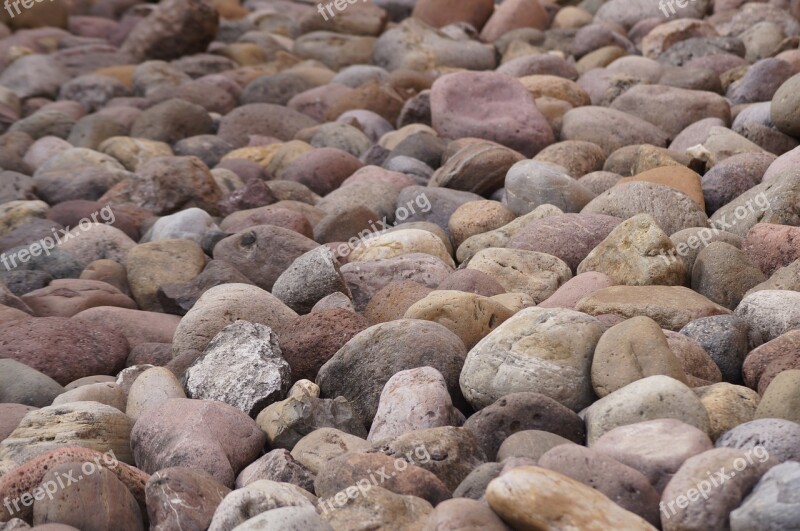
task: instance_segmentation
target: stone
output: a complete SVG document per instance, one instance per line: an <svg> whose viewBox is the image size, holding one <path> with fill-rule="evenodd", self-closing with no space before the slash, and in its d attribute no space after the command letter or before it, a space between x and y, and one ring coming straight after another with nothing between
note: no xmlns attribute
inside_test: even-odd
<svg viewBox="0 0 800 531"><path fill-rule="evenodd" d="M797 369L798 347L797 341L800 336L800 331L792 330L760 346L748 353L744 359L744 363L741 369L741 374L747 386L758 391L762 395L775 376L788 369Z"/></svg>
<svg viewBox="0 0 800 531"><path fill-rule="evenodd" d="M423 531L441 531L454 528L468 530L505 531L509 529L506 525L486 504L472 499L457 498L439 503L431 514Z"/></svg>
<svg viewBox="0 0 800 531"><path fill-rule="evenodd" d="M81 477L80 488L69 488L57 489L53 496L44 497L33 504L33 522L35 526L51 522L75 526L80 529L101 529L109 527L126 531L144 531L143 517L136 500L114 473L100 466L92 467L93 474L85 474L85 463L64 463L56 466L48 471L43 478L43 485L56 484L61 477Z"/></svg>
<svg viewBox="0 0 800 531"><path fill-rule="evenodd" d="M327 461L350 452L356 452L368 449L372 446L365 440L353 435L347 434L333 428L320 428L303 437L295 446L291 453L292 457L305 467L314 475L319 473Z"/></svg>
<svg viewBox="0 0 800 531"><path fill-rule="evenodd" d="M749 422L744 423L730 430L717 439L716 448L735 448L751 453L757 452L760 447L764 449L779 462L792 461L797 461L798 447L797 443L800 436L800 425L791 421L780 419L756 419Z"/></svg>
<svg viewBox="0 0 800 531"><path fill-rule="evenodd" d="M686 376L686 381L689 386L694 388L715 383L722 382L721 370L699 342L678 332L667 330L662 330L666 337L671 350L678 359Z"/></svg>
<svg viewBox="0 0 800 531"><path fill-rule="evenodd" d="M88 309L78 313L71 319L87 323L91 326L99 325L114 330L118 335L127 340L128 345L132 348L142 343L155 342L159 343L170 342L173 337L179 322L180 317L154 312L149 312L113 307L102 306Z"/></svg>
<svg viewBox="0 0 800 531"><path fill-rule="evenodd" d="M534 160L546 162L560 166L566 169L568 174L576 179L593 172L602 170L605 157L603 150L597 145L590 142L580 141L565 141L550 145L535 156ZM531 76L535 78L544 78L566 84L570 81L553 76ZM532 79L528 77L522 80Z"/></svg>
<svg viewBox="0 0 800 531"><path fill-rule="evenodd" d="M606 275L602 273L593 272L589 272L575 276L560 287L552 296L537 305L541 308L557 308L574 309L579 300L601 289L614 285L613 281Z"/></svg>
<svg viewBox="0 0 800 531"><path fill-rule="evenodd" d="M55 398L64 392L64 388L57 382L48 376L25 364L12 359L0 359L0 403L10 403L31 406L36 408L50 405Z"/></svg>
<svg viewBox="0 0 800 531"><path fill-rule="evenodd" d="M668 143L670 135L660 128L638 117L616 109L596 106L586 106L570 110L564 114L560 136L560 140L584 141L591 142L601 147L607 155L625 146L643 144L649 144L659 147L665 147Z"/></svg>
<svg viewBox="0 0 800 531"><path fill-rule="evenodd" d="M219 260L209 260L201 273L187 282L175 284L166 284L159 286L156 295L158 300L165 312L184 316L195 304L204 293L214 287L224 284L251 284L253 283L227 262Z"/></svg>
<svg viewBox="0 0 800 531"><path fill-rule="evenodd" d="M168 60L205 51L206 47L215 37L219 24L218 16L210 5L191 0L172 0L155 9L139 24L137 24L127 36L121 50L140 59L155 59Z"/></svg>
<svg viewBox="0 0 800 531"><path fill-rule="evenodd" d="M797 423L800 418L797 414L797 407L800 396L797 391L798 385L798 380L800 380L800 370L796 369L790 369L782 372L775 377L766 389L761 399L755 412L755 419L773 418L789 420Z"/></svg>
<svg viewBox="0 0 800 531"><path fill-rule="evenodd" d="M143 243L156 241L176 239L188 239L200 243L205 232L218 229L212 217L204 211L198 208L190 208L170 215L159 218L142 237Z"/></svg>
<svg viewBox="0 0 800 531"><path fill-rule="evenodd" d="M737 530L755 526L765 526L769 528L789 528L797 518L799 509L797 502L792 500L790 490L797 483L800 472L800 464L793 462L774 466L764 474L748 496L739 507L731 512L730 517L731 528Z"/></svg>
<svg viewBox="0 0 800 531"><path fill-rule="evenodd" d="M241 488L256 481L264 479L282 483L289 483L302 488L310 492L314 492L314 475L294 458L288 450L280 448L272 450L249 465L239 473L236 479L236 487Z"/></svg>
<svg viewBox="0 0 800 531"><path fill-rule="evenodd" d="M81 377L98 374L113 374L122 369L128 354L128 345L127 340L105 325L87 323L76 327L74 322L70 319L58 317L44 317L0 324L0 357L18 361L45 374L63 386ZM52 352L59 352L59 364L52 364Z"/></svg>
<svg viewBox="0 0 800 531"><path fill-rule="evenodd" d="M145 486L145 491L147 498L147 512L151 527L155 530L164 531L179 526L192 526L205 529L210 525L215 510L224 497L229 493L230 489L203 471L179 467L172 467L160 470L152 475Z"/></svg>
<svg viewBox="0 0 800 531"><path fill-rule="evenodd" d="M382 487L396 494L416 496L435 505L451 497L448 489L434 474L401 458L394 459L379 452L354 452L329 460L315 479L315 491L321 499L335 499L336 494L350 487L359 485L368 480L370 474L378 470L386 471L397 470L390 474L390 478L380 483Z"/></svg>
<svg viewBox="0 0 800 531"><path fill-rule="evenodd" d="M474 468L486 461L486 457L476 439L469 431L463 428L447 426L419 430L374 443L371 450L383 453L396 459L401 459L435 474L449 490L455 489Z"/></svg>
<svg viewBox="0 0 800 531"><path fill-rule="evenodd" d="M350 529L359 530L387 528L394 526L405 529L421 529L433 509L431 504L420 498L395 494L390 491L379 486L371 485L362 493L353 497L346 496L343 504L338 502L331 508L321 502L322 516L328 523L331 529Z"/></svg>
<svg viewBox="0 0 800 531"><path fill-rule="evenodd" d="M493 192L502 187L508 170L524 158L522 154L514 150L491 141L477 139L460 148L457 152L448 157L434 173L429 180L429 186L436 186L482 194Z"/></svg>
<svg viewBox="0 0 800 531"><path fill-rule="evenodd" d="M333 531L332 527L322 518L314 508L289 506L270 510L249 519L234 528L240 531L280 531L285 530L300 531L306 529L317 529L321 531Z"/></svg>
<svg viewBox="0 0 800 531"><path fill-rule="evenodd" d="M162 308L157 299L157 289L163 285L190 281L202 272L206 261L202 248L195 242L188 240L163 240L137 245L128 253L127 262L128 281L133 296L141 309L149 311L158 311Z"/></svg>
<svg viewBox="0 0 800 531"><path fill-rule="evenodd" d="M441 260L453 268L455 264L446 247L439 237L429 232L417 229L405 229L375 235L362 240L358 243L349 256L350 263L394 258L398 256L410 254L428 254Z"/></svg>
<svg viewBox="0 0 800 531"><path fill-rule="evenodd" d="M693 320L718 315L727 315L731 312L704 297L682 286L613 286L595 292L579 301L575 310L593 315L613 314L625 318L644 315L653 319L664 329L677 331Z"/></svg>
<svg viewBox="0 0 800 531"><path fill-rule="evenodd" d="M548 203L567 213L579 212L595 197L592 193L576 180L567 174L565 169L552 164L535 160L523 160L511 167L506 175L505 186L506 200L510 209L518 216L530 213L538 207Z"/></svg>
<svg viewBox="0 0 800 531"><path fill-rule="evenodd" d="M253 420L236 408L223 403L212 401L181 399L168 399L160 407L149 409L140 416L131 432L130 445L138 467L145 471L156 471L173 466L182 466L203 470L225 486L232 486L236 475L259 455L267 438Z"/></svg>
<svg viewBox="0 0 800 531"><path fill-rule="evenodd" d="M533 462L537 462L546 453L551 449L561 445L574 445L574 443L558 435L549 432L536 430L525 430L514 433L503 442L498 450L497 456L497 460L504 463L507 463L515 459L528 459Z"/></svg>
<svg viewBox="0 0 800 531"><path fill-rule="evenodd" d="M453 238L455 247L459 246L469 237L503 227L515 219L514 213L501 203L492 201L475 201L463 204L452 214L448 223L448 229Z"/></svg>
<svg viewBox="0 0 800 531"><path fill-rule="evenodd" d="M483 272L492 277L496 281L508 292L519 292L529 295L537 303L542 301L549 297L565 282L571 278L572 274L568 265L557 257L539 252L516 249L489 248L478 252L468 263L467 268Z"/></svg>
<svg viewBox="0 0 800 531"><path fill-rule="evenodd" d="M15 403L9 403L5 402L0 404L0 412L2 412L2 419L0 422L0 441L6 439L16 428L27 413L37 409L36 407Z"/></svg>
<svg viewBox="0 0 800 531"><path fill-rule="evenodd" d="M662 230L669 235L690 227L708 227L708 219L703 209L688 196L668 186L641 181L635 181L617 185L598 196L583 208L582 213L603 214L627 219L636 215L646 213L651 215Z"/></svg>
<svg viewBox="0 0 800 531"><path fill-rule="evenodd" d="M753 456L742 451L728 448L717 448L687 459L664 490L662 499L668 500L667 509L662 511L662 527L666 531L701 528L705 529L724 528L728 526L730 512L741 504L746 495L758 482L762 475L776 463L766 455L764 459L753 459ZM730 471L728 475L729 479L713 488L706 488L711 491L703 494L703 504L691 500L682 507L669 504L692 490L696 491L711 484L707 471Z"/></svg>
<svg viewBox="0 0 800 531"><path fill-rule="evenodd" d="M711 300L732 310L736 308L748 291L759 283L764 282L766 278L759 268L749 260L746 253L729 244L722 242L712 242L697 255L692 272L692 289L707 297Z"/></svg>
<svg viewBox="0 0 800 531"><path fill-rule="evenodd" d="M593 488L554 471L534 466L522 466L510 470L491 482L487 488L486 499L492 509L505 521L519 529L551 528L556 525L591 530L614 528L637 530L651 530L655 528L640 517L621 508L597 490Z"/></svg>
<svg viewBox="0 0 800 531"><path fill-rule="evenodd" d="M533 392L543 394L576 411L588 406L593 399L589 374L592 353L603 331L602 325L595 319L570 310L530 308L517 313L470 350L461 373L460 384L465 397L475 409L481 409L510 393Z"/></svg>
<svg viewBox="0 0 800 531"><path fill-rule="evenodd" d="M606 433L617 427L660 418L673 418L693 426L707 434L711 432L708 414L699 398L683 383L668 376L654 375L636 381L600 399L587 408L584 414L587 432L587 440L590 446Z"/></svg>
<svg viewBox="0 0 800 531"><path fill-rule="evenodd" d="M612 230L606 238L590 252L577 268L579 274L594 271L606 274L615 284L632 285L683 285L686 274L682 260L672 261L666 257L670 252L674 252L675 248L668 235L663 232L649 214L640 214L625 221Z"/></svg>
<svg viewBox="0 0 800 531"><path fill-rule="evenodd" d="M506 75L494 73L464 72L442 76L432 85L431 106L433 128L441 135L452 138L475 137L494 141L517 151L526 156L533 156L553 141L553 133L531 96L520 82ZM494 121L501 121L506 125L502 128L494 125ZM507 126L514 122L516 126ZM504 134L497 131L509 131Z"/></svg>
<svg viewBox="0 0 800 531"><path fill-rule="evenodd" d="M603 333L596 345L591 364L591 382L596 395L602 398L636 381L655 375L665 375L686 384L688 380L679 360L672 351L659 325L649 317L641 316L631 318L610 328Z"/></svg>
<svg viewBox="0 0 800 531"><path fill-rule="evenodd" d="M218 134L221 138L235 147L242 147L247 144L249 135L258 135L275 137L281 140L292 140L300 130L316 125L315 120L290 108L272 104L262 103L254 103L241 106L224 116L220 123Z"/></svg>
<svg viewBox="0 0 800 531"><path fill-rule="evenodd" d="M772 340L793 329L798 328L798 319L800 319L800 293L790 291L767 290L754 292L744 297L736 309L735 314L749 324L749 344L752 348Z"/></svg>
<svg viewBox="0 0 800 531"><path fill-rule="evenodd" d="M58 396L53 400L52 405L61 405L76 402L96 402L110 406L120 411L125 412L127 398L124 392L116 383L110 382L99 382L80 386L66 391Z"/></svg>
<svg viewBox="0 0 800 531"><path fill-rule="evenodd" d="M137 377L130 386L127 393L127 402L124 409L126 414L135 421L147 410L160 405L167 400L175 398L187 398L183 387L170 369L162 367L153 367L145 370Z"/></svg>
<svg viewBox="0 0 800 531"><path fill-rule="evenodd" d="M382 391L376 415L367 438L370 441L379 441L422 429L446 426L460 426L463 422L463 415L452 405L452 401L447 389L447 384L442 374L430 367L420 367L399 372L390 378Z"/></svg>
<svg viewBox="0 0 800 531"><path fill-rule="evenodd" d="M343 396L349 400L366 426L371 424L378 408L381 391L390 378L399 371L428 365L437 370L444 376L456 406L463 404L458 387L458 377L466 355L466 349L459 338L442 325L428 321L403 319L373 326L354 336L326 363L320 368L316 381L325 396Z"/></svg>
<svg viewBox="0 0 800 531"><path fill-rule="evenodd" d="M451 291L438 289L410 306L403 316L404 319L420 319L440 323L457 335L469 350L484 337L489 334L514 314L504 306L485 297L458 291Z"/></svg>
<svg viewBox="0 0 800 531"><path fill-rule="evenodd" d="M712 449L713 445L707 434L694 427L675 419L665 418L653 420L648 420L618 427L607 432L590 445L592 450L612 458L638 471L646 477L658 493L662 493L675 474L687 459Z"/></svg>
<svg viewBox="0 0 800 531"><path fill-rule="evenodd" d="M313 509L316 498L306 491L294 485L266 480L259 480L227 494L215 511L209 529L211 531L223 531L233 529L253 517L266 512L284 507L299 507Z"/></svg>
<svg viewBox="0 0 800 531"><path fill-rule="evenodd" d="M203 353L185 372L186 394L191 398L206 400L215 400L227 403L254 417L268 405L281 399L288 390L291 380L291 371L288 363L283 359L274 331L266 325L239 320L221 330L208 344ZM228 378L220 378L224 373Z"/></svg>
<svg viewBox="0 0 800 531"><path fill-rule="evenodd" d="M32 411L25 415L11 435L0 443L0 460L8 460L20 465L31 459L55 449L70 446L76 446L101 451L112 450L117 459L126 463L134 463L129 446L129 439L133 422L119 410L107 405L94 402L74 402L69 404L53 405Z"/></svg>
<svg viewBox="0 0 800 531"><path fill-rule="evenodd" d="M319 300L332 293L341 292L349 296L349 290L339 271L339 266L332 252L324 246L320 246L297 258L276 280L272 290L273 294L298 313L308 313Z"/></svg>
<svg viewBox="0 0 800 531"><path fill-rule="evenodd" d="M776 160L773 155L765 153L761 154L748 153L733 156L721 161L703 175L701 183L707 211L713 213L743 193L760 183L770 165Z"/></svg>
<svg viewBox="0 0 800 531"><path fill-rule="evenodd" d="M800 228L774 224L758 223L749 230L742 244L742 253L766 275L771 275L778 269L789 265L800 258L800 252L795 241L800 239Z"/></svg>
<svg viewBox="0 0 800 531"><path fill-rule="evenodd" d="M723 382L719 382L709 386L694 388L695 392L700 398L709 414L711 425L711 439L716 440L725 433L738 426L753 420L756 409L760 401L759 394L748 388Z"/></svg>
<svg viewBox="0 0 800 531"><path fill-rule="evenodd" d="M800 75L794 75L783 83L774 94L771 105L771 120L780 131L791 136L796 136L800 135L800 127L798 123L797 109L798 105L797 87L800 82Z"/></svg>

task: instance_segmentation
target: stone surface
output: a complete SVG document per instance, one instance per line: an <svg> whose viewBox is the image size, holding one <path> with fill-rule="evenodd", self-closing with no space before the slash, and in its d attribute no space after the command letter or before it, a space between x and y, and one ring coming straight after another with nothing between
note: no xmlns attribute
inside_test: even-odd
<svg viewBox="0 0 800 531"><path fill-rule="evenodd" d="M217 506L231 490L206 473L198 470L179 467L173 467L160 470L152 475L145 486L145 491L147 498L147 515L152 528L165 531L178 526L194 526L198 528L206 528L210 525L213 514Z"/></svg>

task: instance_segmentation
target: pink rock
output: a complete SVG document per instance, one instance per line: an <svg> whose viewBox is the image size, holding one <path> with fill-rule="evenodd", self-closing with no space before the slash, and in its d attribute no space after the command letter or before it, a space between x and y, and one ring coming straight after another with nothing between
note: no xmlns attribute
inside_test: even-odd
<svg viewBox="0 0 800 531"><path fill-rule="evenodd" d="M788 265L800 258L800 227L760 223L753 226L749 231L742 245L742 249L749 259L760 268L765 275L769 276L778 269Z"/></svg>
<svg viewBox="0 0 800 531"><path fill-rule="evenodd" d="M493 141L514 149L527 157L532 157L545 147L554 142L554 135L544 116L537 107L532 96L518 80L507 75L490 72L459 72L440 77L432 86L431 99L432 126L441 136L455 139L467 137L481 138Z"/></svg>
<svg viewBox="0 0 800 531"><path fill-rule="evenodd" d="M123 308L102 306L85 310L74 315L71 319L93 324L99 323L112 328L127 339L131 347L144 343L171 343L174 334L180 320L180 316L160 313L135 310Z"/></svg>
<svg viewBox="0 0 800 531"><path fill-rule="evenodd" d="M770 180L787 171L795 169L800 165L800 147L798 147L786 153L785 153L776 159L769 167L763 177L762 181L765 182Z"/></svg>
<svg viewBox="0 0 800 531"><path fill-rule="evenodd" d="M102 281L71 279L55 279L47 287L32 291L22 296L22 300L34 311L35 315L42 317L70 317L84 310L100 306L109 306L125 308L134 310L138 309L135 302L112 285Z"/></svg>
<svg viewBox="0 0 800 531"><path fill-rule="evenodd" d="M513 29L531 27L544 30L549 26L550 21L547 13L538 0L506 0L498 5L481 32L481 38L490 43Z"/></svg>
<svg viewBox="0 0 800 531"><path fill-rule="evenodd" d="M587 272L574 277L564 284L552 295L547 299L539 304L538 307L551 308L563 308L574 309L578 301L594 292L614 285L613 281L604 273L596 272Z"/></svg>

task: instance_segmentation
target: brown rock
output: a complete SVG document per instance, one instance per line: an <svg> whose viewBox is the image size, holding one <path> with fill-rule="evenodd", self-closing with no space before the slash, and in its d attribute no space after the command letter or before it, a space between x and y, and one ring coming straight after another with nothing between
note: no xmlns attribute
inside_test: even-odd
<svg viewBox="0 0 800 531"><path fill-rule="evenodd" d="M37 316L46 317L70 317L84 310L95 307L104 306L120 307L134 310L138 309L135 302L113 286L104 282L89 280L63 279L55 279L47 287L29 292L22 296L22 300L32 309Z"/></svg>
<svg viewBox="0 0 800 531"><path fill-rule="evenodd" d="M174 315L167 315L162 313L133 310L123 308L102 306L85 310L74 315L72 320L84 322L91 326L102 325L114 330L127 340L131 348L144 343L167 343L171 342L181 317Z"/></svg>
<svg viewBox="0 0 800 531"><path fill-rule="evenodd" d="M230 492L228 488L203 471L187 468L173 467L160 470L151 476L145 487L148 516L151 530L166 531L178 528L183 529L189 526L194 529L206 529L210 524L215 510L224 497Z"/></svg>
<svg viewBox="0 0 800 531"><path fill-rule="evenodd" d="M546 29L550 23L547 13L538 0L511 0L497 7L481 32L481 37L484 41L491 42L496 40L504 34L514 29L532 27L541 30Z"/></svg>
<svg viewBox="0 0 800 531"><path fill-rule="evenodd" d="M644 181L669 186L687 195L698 204L701 208L705 209L705 204L703 192L701 185L701 177L695 172L683 166L672 165L648 170L631 177L626 177L618 181L618 184L635 181Z"/></svg>

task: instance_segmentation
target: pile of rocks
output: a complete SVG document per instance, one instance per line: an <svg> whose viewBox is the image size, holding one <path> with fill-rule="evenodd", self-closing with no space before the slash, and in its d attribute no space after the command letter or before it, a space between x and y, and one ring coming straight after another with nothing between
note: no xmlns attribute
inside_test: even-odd
<svg viewBox="0 0 800 531"><path fill-rule="evenodd" d="M0 25L0 523L0 530L288 530L621 529L708 530L795 529L800 518L800 158L800 1L494 0L163 0L158 5L131 0L55 1L9 6Z"/></svg>

